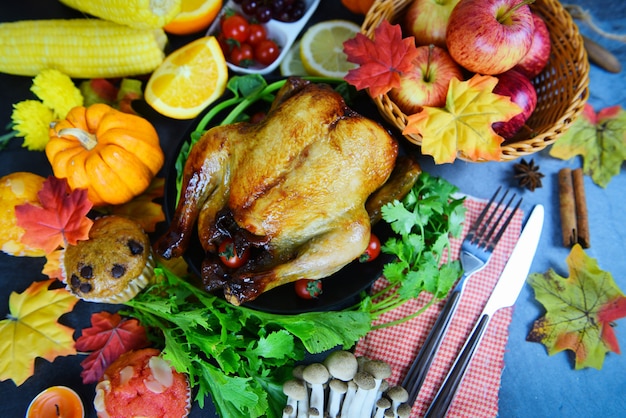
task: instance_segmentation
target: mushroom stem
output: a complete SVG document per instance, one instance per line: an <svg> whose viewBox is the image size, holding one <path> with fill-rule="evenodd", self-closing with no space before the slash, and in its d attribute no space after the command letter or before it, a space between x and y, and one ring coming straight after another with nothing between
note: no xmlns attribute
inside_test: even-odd
<svg viewBox="0 0 626 418"><path fill-rule="evenodd" d="M339 415L341 403L348 388L347 383L342 381L338 379L332 379L328 385L329 390L327 408L327 413L329 418L337 418Z"/></svg>
<svg viewBox="0 0 626 418"><path fill-rule="evenodd" d="M311 387L311 394L309 404L310 409L309 414L312 416L316 416L323 417L324 413L324 385L328 380L330 376L326 367L320 363L314 363L305 367L303 371L303 378Z"/></svg>
<svg viewBox="0 0 626 418"><path fill-rule="evenodd" d="M340 417L348 417L349 411L352 406L354 397L358 388L355 382L351 380L351 381L347 382L347 390L343 402Z"/></svg>
<svg viewBox="0 0 626 418"><path fill-rule="evenodd" d="M372 375L364 371L357 372L353 380L358 387L354 396L351 407L349 408L347 418L361 418L371 415L371 411L365 415L362 415L362 406L369 393L373 391L376 385L375 380Z"/></svg>
<svg viewBox="0 0 626 418"><path fill-rule="evenodd" d="M392 372L391 366L386 362L379 360L371 360L364 363L363 367L364 371L368 373L373 377L375 384L374 389L367 393L361 408L361 416L370 416L375 407L375 405L382 381L390 376Z"/></svg>

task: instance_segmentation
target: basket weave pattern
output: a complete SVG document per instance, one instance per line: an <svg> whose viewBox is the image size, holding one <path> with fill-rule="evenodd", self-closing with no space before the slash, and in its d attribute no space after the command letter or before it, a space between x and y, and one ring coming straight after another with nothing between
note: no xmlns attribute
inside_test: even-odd
<svg viewBox="0 0 626 418"><path fill-rule="evenodd" d="M507 161L538 152L556 141L560 135L566 131L574 119L581 113L589 95L588 87L589 64L581 35L571 17L558 0L537 0L530 5L532 11L543 17L550 32L551 48L551 57L545 69L532 81L537 91L537 107L520 132L512 139L503 143L501 161ZM384 19L398 24L412 0L376 0L367 14L361 28L361 32L372 39L375 29ZM401 131L407 126L407 117L386 94L372 98L382 116L390 123ZM404 138L417 145L421 145L422 138L418 135L408 134ZM459 159L468 160L466 156L459 154Z"/></svg>

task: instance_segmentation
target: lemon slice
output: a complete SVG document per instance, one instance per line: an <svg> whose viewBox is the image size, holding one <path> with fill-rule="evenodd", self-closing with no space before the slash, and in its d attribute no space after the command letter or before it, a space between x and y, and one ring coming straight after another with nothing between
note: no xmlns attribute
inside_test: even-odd
<svg viewBox="0 0 626 418"><path fill-rule="evenodd" d="M356 64L351 63L347 61L347 57L343 51L343 43L347 40L352 38L360 31L360 27L356 23L344 20L328 20L313 25L305 32L301 39L300 54L303 65L307 72L312 75L339 78L343 78L349 70L355 68Z"/></svg>
<svg viewBox="0 0 626 418"><path fill-rule="evenodd" d="M206 30L217 16L223 4L223 0L182 0L181 5L181 10L177 16L162 28L168 33L179 35L183 35L195 33L202 30Z"/></svg>
<svg viewBox="0 0 626 418"><path fill-rule="evenodd" d="M144 94L146 102L162 115L177 119L191 119L195 117L211 103L217 99L224 93L228 79L228 70L224 56L216 38L212 36L207 36L196 40L171 53L153 73L148 81Z"/></svg>
<svg viewBox="0 0 626 418"><path fill-rule="evenodd" d="M307 71L304 66L300 57L300 41L296 41L291 47L285 55L283 59L280 64L280 71L282 76L304 76L309 75Z"/></svg>

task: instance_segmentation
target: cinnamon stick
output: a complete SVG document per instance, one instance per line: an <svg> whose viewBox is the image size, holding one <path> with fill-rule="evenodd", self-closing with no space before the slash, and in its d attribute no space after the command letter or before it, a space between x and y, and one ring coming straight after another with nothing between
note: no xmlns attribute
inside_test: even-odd
<svg viewBox="0 0 626 418"><path fill-rule="evenodd" d="M573 185L572 170L568 168L564 168L559 171L558 175L560 212L562 231L563 245L569 247L578 242L577 231L576 206Z"/></svg>
<svg viewBox="0 0 626 418"><path fill-rule="evenodd" d="M590 238L588 222L588 215L585 195L583 173L582 168L578 168L572 171L573 186L576 212L577 242L584 248L589 248L590 244Z"/></svg>

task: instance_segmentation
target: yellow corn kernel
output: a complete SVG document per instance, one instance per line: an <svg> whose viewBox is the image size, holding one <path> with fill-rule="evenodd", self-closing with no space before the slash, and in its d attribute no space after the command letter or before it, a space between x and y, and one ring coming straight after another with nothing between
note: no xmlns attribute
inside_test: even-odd
<svg viewBox="0 0 626 418"><path fill-rule="evenodd" d="M56 69L73 78L112 78L146 74L150 73L160 65L165 55L163 50L168 39L162 29L151 29L141 30L98 19L53 20L29 20L4 23L0 23L0 72L17 75L34 76L44 69L51 68Z"/></svg>
<svg viewBox="0 0 626 418"><path fill-rule="evenodd" d="M63 4L80 11L106 20L136 28L145 29L161 28L173 19L180 12L182 0L60 0Z"/></svg>

